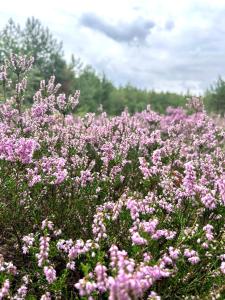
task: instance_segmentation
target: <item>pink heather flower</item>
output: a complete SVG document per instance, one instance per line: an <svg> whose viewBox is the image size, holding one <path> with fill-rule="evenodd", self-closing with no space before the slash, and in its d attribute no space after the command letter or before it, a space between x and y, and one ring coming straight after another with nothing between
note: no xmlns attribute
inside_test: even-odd
<svg viewBox="0 0 225 300"><path fill-rule="evenodd" d="M152 239L153 239L157 240L163 237L168 240L169 240L173 239L176 235L176 232L175 231L171 231L164 229L160 230L158 230L152 235Z"/></svg>
<svg viewBox="0 0 225 300"><path fill-rule="evenodd" d="M193 257L191 256L196 256L196 254L197 252L193 250L187 249L185 249L184 252L184 256L188 258Z"/></svg>
<svg viewBox="0 0 225 300"><path fill-rule="evenodd" d="M48 262L48 258L49 248L50 237L46 236L42 236L41 238L40 236L40 241L39 252L36 256L38 260L38 265L39 267L44 266L42 265L46 262Z"/></svg>
<svg viewBox="0 0 225 300"><path fill-rule="evenodd" d="M42 117L42 118L44 117L46 113L48 108L46 103L40 102L42 103L35 103L32 107L31 112L32 118L33 118L37 119Z"/></svg>
<svg viewBox="0 0 225 300"><path fill-rule="evenodd" d="M60 184L67 178L68 174L68 172L66 168L65 169L66 161L64 158L60 157L43 157L41 161L41 167L47 179L52 180L48 183L53 184Z"/></svg>
<svg viewBox="0 0 225 300"><path fill-rule="evenodd" d="M65 94L61 94L57 97L56 101L58 106L60 110L64 110L65 109L67 104L66 102L66 98Z"/></svg>
<svg viewBox="0 0 225 300"><path fill-rule="evenodd" d="M100 264L97 264L95 268L96 278L97 286L98 290L102 293L106 291L108 288L108 279L107 272L106 274L107 269L106 267Z"/></svg>
<svg viewBox="0 0 225 300"><path fill-rule="evenodd" d="M12 262L8 262L10 263L6 263L6 269L8 274L16 275L17 271L16 265L15 267Z"/></svg>
<svg viewBox="0 0 225 300"><path fill-rule="evenodd" d="M151 220L147 222L142 222L141 224L141 228L143 228L143 230L151 235L155 234L157 225L159 224L159 220L158 219L155 219Z"/></svg>
<svg viewBox="0 0 225 300"><path fill-rule="evenodd" d="M29 182L29 186L31 187L40 182L41 182L41 176L39 175L33 175L33 176Z"/></svg>
<svg viewBox="0 0 225 300"><path fill-rule="evenodd" d="M161 160L162 158L163 150L161 149L156 149L152 154L152 163L157 166L161 166L162 164Z"/></svg>
<svg viewBox="0 0 225 300"><path fill-rule="evenodd" d="M145 245L147 244L147 240L141 237L139 233L138 232L134 232L131 236L132 243L136 245Z"/></svg>
<svg viewBox="0 0 225 300"><path fill-rule="evenodd" d="M152 257L153 256L149 253L145 253L147 252L143 253L143 256L144 262L147 262L151 261Z"/></svg>
<svg viewBox="0 0 225 300"><path fill-rule="evenodd" d="M205 232L206 237L208 241L212 241L214 237L213 232L213 226L209 224L207 224L207 225L203 227L203 229Z"/></svg>
<svg viewBox="0 0 225 300"><path fill-rule="evenodd" d="M204 249L208 249L209 248L209 244L205 242L203 244L202 242L202 246Z"/></svg>
<svg viewBox="0 0 225 300"><path fill-rule="evenodd" d="M23 284L17 291L16 295L12 298L18 300L26 299L25 298L27 294L28 290L28 289L26 285L27 284Z"/></svg>
<svg viewBox="0 0 225 300"><path fill-rule="evenodd" d="M54 184L58 184L56 185L61 184L67 177L68 173L69 172L65 169L58 171L54 173L53 172L53 176L57 177L56 178L55 182L54 183Z"/></svg>
<svg viewBox="0 0 225 300"><path fill-rule="evenodd" d="M68 101L73 111L75 109L79 102L80 92L80 90L77 90L73 96L69 96L69 100Z"/></svg>
<svg viewBox="0 0 225 300"><path fill-rule="evenodd" d="M151 172L149 168L149 164L145 159L144 157L139 157L139 161L140 167L139 167L143 175L143 178L146 179L150 177L151 176Z"/></svg>
<svg viewBox="0 0 225 300"><path fill-rule="evenodd" d="M225 254L221 254L223 255L220 255L220 259L223 261L225 261Z"/></svg>
<svg viewBox="0 0 225 300"><path fill-rule="evenodd" d="M42 226L41 227L43 231L46 227L47 228L50 230L53 230L54 225L52 221L50 221L47 219L46 219L42 221Z"/></svg>
<svg viewBox="0 0 225 300"><path fill-rule="evenodd" d="M160 266L163 267L164 267L168 265L172 265L173 264L173 260L167 255L164 255L160 263Z"/></svg>
<svg viewBox="0 0 225 300"><path fill-rule="evenodd" d="M101 147L102 154L102 157L101 158L103 162L105 167L108 167L109 162L114 159L115 156L114 145L110 142L106 143Z"/></svg>
<svg viewBox="0 0 225 300"><path fill-rule="evenodd" d="M73 270L74 272L75 268L75 262L73 261L71 261L67 263L66 268L70 270Z"/></svg>
<svg viewBox="0 0 225 300"><path fill-rule="evenodd" d="M137 219L139 216L139 206L137 202L138 201L136 201L132 199L128 199L127 204L126 204L128 209L130 210L130 214L132 219L133 220Z"/></svg>
<svg viewBox="0 0 225 300"><path fill-rule="evenodd" d="M200 260L199 256L198 258L198 254L195 250L185 249L184 252L184 256L188 258L188 261L192 264L197 264Z"/></svg>
<svg viewBox="0 0 225 300"><path fill-rule="evenodd" d="M17 94L21 94L25 92L27 85L27 79L25 78L23 78L22 81L17 84L16 85L16 90Z"/></svg>
<svg viewBox="0 0 225 300"><path fill-rule="evenodd" d="M6 279L3 283L2 288L0 290L0 300L7 296L8 296L9 293L10 283L8 279Z"/></svg>
<svg viewBox="0 0 225 300"><path fill-rule="evenodd" d="M15 295L16 296L11 297L13 298L11 299L20 300L26 299L27 291L28 293L28 288L27 286L29 282L28 277L29 276L25 276L21 279L23 280L23 284L18 289Z"/></svg>
<svg viewBox="0 0 225 300"><path fill-rule="evenodd" d="M46 279L48 282L49 283L51 284L52 283L56 280L56 273L55 269L51 266L45 266L44 268L44 272Z"/></svg>
<svg viewBox="0 0 225 300"><path fill-rule="evenodd" d="M195 191L196 177L196 173L193 165L192 162L188 162L184 164L185 168L185 176L183 180L183 184L185 191L188 197L194 195Z"/></svg>
<svg viewBox="0 0 225 300"><path fill-rule="evenodd" d="M4 65L0 67L0 81L6 81L7 79L7 69L5 65Z"/></svg>
<svg viewBox="0 0 225 300"><path fill-rule="evenodd" d="M50 94L53 94L54 92L55 84L54 86L55 80L55 76L53 76L55 75L51 76L46 87L47 88L47 92Z"/></svg>
<svg viewBox="0 0 225 300"><path fill-rule="evenodd" d="M172 248L174 247L169 247L169 253L170 257L174 260L177 260L178 259L180 254L180 250L178 249Z"/></svg>
<svg viewBox="0 0 225 300"><path fill-rule="evenodd" d="M20 159L22 163L30 163L32 160L33 154L35 150L39 148L39 145L35 140L22 138L18 140L15 145L15 155Z"/></svg>
<svg viewBox="0 0 225 300"><path fill-rule="evenodd" d="M88 240L85 242L82 240L76 240L76 242L71 244L67 244L68 241L63 241L65 242L58 246L63 250L68 253L68 257L70 261L70 262L75 259L78 255L87 253L88 252L98 247L98 244L97 244L90 240Z"/></svg>
<svg viewBox="0 0 225 300"><path fill-rule="evenodd" d="M224 260L221 264L220 269L223 274L225 274L225 262Z"/></svg>
<svg viewBox="0 0 225 300"><path fill-rule="evenodd" d="M54 231L54 235L58 237L59 236L62 234L62 231L63 230L59 229Z"/></svg>
<svg viewBox="0 0 225 300"><path fill-rule="evenodd" d="M106 238L107 236L106 232L106 228L104 224L104 215L103 213L99 211L94 216L94 218L92 226L92 231L95 237L96 242L98 242L102 239Z"/></svg>
<svg viewBox="0 0 225 300"><path fill-rule="evenodd" d="M29 235L23 237L22 239L24 243L22 247L23 253L26 254L30 251L29 250L32 246L35 240L34 238L34 234L32 232L31 234L27 234Z"/></svg>
<svg viewBox="0 0 225 300"><path fill-rule="evenodd" d="M147 300L161 300L161 297L155 292L151 291L151 292L148 297Z"/></svg>
<svg viewBox="0 0 225 300"><path fill-rule="evenodd" d="M57 242L57 246L56 244L58 250L64 251L65 253L69 253L70 250L74 243L73 243L72 239L69 240L65 240L61 239Z"/></svg>
<svg viewBox="0 0 225 300"><path fill-rule="evenodd" d="M188 257L188 261L192 264L197 264L200 260L201 259L197 256L193 256L189 258Z"/></svg>
<svg viewBox="0 0 225 300"><path fill-rule="evenodd" d="M74 285L77 290L78 288L80 296L87 296L91 295L92 292L96 290L97 286L95 282L92 282L84 278L82 279L81 279Z"/></svg>
<svg viewBox="0 0 225 300"><path fill-rule="evenodd" d="M211 210L215 209L216 207L216 201L214 197L210 194L208 194L206 195L201 198L201 202L203 203L205 207Z"/></svg>
<svg viewBox="0 0 225 300"><path fill-rule="evenodd" d="M88 184L86 183L88 183L92 182L94 179L92 175L90 170L83 170L85 171L81 171L80 178L77 178L77 179L83 188L84 187Z"/></svg>
<svg viewBox="0 0 225 300"><path fill-rule="evenodd" d="M41 296L40 300L51 300L51 297L49 292L46 292L45 294Z"/></svg>
<svg viewBox="0 0 225 300"><path fill-rule="evenodd" d="M110 300L119 299L130 299L130 295L133 295L134 299L142 299L144 294L152 285L156 281L169 276L169 272L157 266L146 266L144 265L139 267L137 271L133 271L129 273L125 273L122 269L115 278L109 277L109 285L110 293L109 298Z"/></svg>
<svg viewBox="0 0 225 300"><path fill-rule="evenodd" d="M35 140L31 139L21 138L17 139L9 138L4 138L6 139L2 139L0 147L0 157L7 160L12 161L16 161L18 160L25 164L31 163L32 161L34 151L38 149L39 145Z"/></svg>
<svg viewBox="0 0 225 300"><path fill-rule="evenodd" d="M32 57L28 57L24 55L11 54L10 59L6 62L10 64L11 68L17 73L17 72L24 73L30 70L32 67L34 60L34 58Z"/></svg>
<svg viewBox="0 0 225 300"><path fill-rule="evenodd" d="M223 176L217 180L217 184L221 197L223 204L224 206L225 204L225 176L223 173Z"/></svg>
<svg viewBox="0 0 225 300"><path fill-rule="evenodd" d="M192 96L192 97L188 99L187 107L190 109L192 109L196 112L203 112L204 110L204 105L202 99L199 97Z"/></svg>

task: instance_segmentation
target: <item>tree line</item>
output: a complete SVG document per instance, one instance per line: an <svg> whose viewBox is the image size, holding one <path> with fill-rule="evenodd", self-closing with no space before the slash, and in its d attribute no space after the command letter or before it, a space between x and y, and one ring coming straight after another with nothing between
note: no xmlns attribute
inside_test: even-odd
<svg viewBox="0 0 225 300"><path fill-rule="evenodd" d="M105 74L98 74L90 65L83 65L79 58L72 56L69 62L65 61L63 50L63 44L57 40L47 28L43 26L39 20L33 17L28 18L23 28L11 19L0 32L0 59L1 63L11 53L27 55L34 57L34 67L29 75L29 86L26 101L28 105L32 102L33 91L37 89L40 81L44 77L47 81L50 76L54 74L57 82L62 83L61 92L68 94L77 89L81 90L80 101L78 111L81 115L87 112L96 112L101 108L110 115L120 114L126 107L130 113L144 109L150 104L153 109L163 114L168 106L176 107L179 106L184 106L188 95L169 92L157 92L153 90L148 90L140 89L129 84L123 86L117 87L107 78ZM204 96L204 100L207 108L210 112L225 113L225 81L220 77L218 81L214 86L207 90Z"/></svg>

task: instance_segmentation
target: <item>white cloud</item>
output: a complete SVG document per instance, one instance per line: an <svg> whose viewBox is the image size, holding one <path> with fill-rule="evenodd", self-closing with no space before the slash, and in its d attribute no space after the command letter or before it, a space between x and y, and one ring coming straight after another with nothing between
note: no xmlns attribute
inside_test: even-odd
<svg viewBox="0 0 225 300"><path fill-rule="evenodd" d="M117 84L124 84L128 81L137 86L150 89L155 88L159 90L184 91L189 89L197 93L201 92L220 75L225 75L225 71L223 67L225 63L225 41L224 37L225 29L225 0L185 0L181 1L171 0L123 0L103 1L80 0L48 1L9 0L1 2L0 21L1 29L10 17L23 25L27 17L33 16L41 20L44 25L49 27L58 39L63 40L66 57L68 57L73 53L85 62L92 65L100 72L105 71L109 78ZM92 16L92 22L86 18L86 22L80 22L87 16Z"/></svg>

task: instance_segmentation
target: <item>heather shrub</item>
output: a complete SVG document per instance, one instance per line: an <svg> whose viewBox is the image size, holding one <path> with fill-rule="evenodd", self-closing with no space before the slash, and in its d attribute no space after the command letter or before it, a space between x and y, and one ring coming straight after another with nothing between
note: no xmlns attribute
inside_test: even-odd
<svg viewBox="0 0 225 300"><path fill-rule="evenodd" d="M1 228L0 253L0 299L109 299L113 300L146 299L224 299L225 247L225 163L224 144L225 132L223 128L215 125L214 121L206 114L201 99L194 97L188 100L187 108L168 108L166 115L159 115L147 107L144 111L130 115L126 110L118 117L108 117L106 113L86 114L83 118L76 115L80 91L70 96L60 93L60 85L55 83L55 78L51 77L48 82L41 81L39 90L33 95L33 105L27 109L23 102L28 84L26 77L32 66L32 59L13 55L1 69L0 77L4 94L0 107L0 224ZM8 77L13 73L12 80Z"/></svg>

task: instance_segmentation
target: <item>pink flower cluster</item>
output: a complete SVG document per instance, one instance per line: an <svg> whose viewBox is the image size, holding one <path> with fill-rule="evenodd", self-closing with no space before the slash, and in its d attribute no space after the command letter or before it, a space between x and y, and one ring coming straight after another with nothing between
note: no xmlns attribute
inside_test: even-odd
<svg viewBox="0 0 225 300"><path fill-rule="evenodd" d="M189 111L183 108L168 108L166 115L157 114L148 106L146 110L132 115L126 110L119 116L109 117L105 112L91 113L81 116L72 114L78 103L80 91L70 96L60 93L60 85L55 83L55 77L40 82L39 90L35 92L32 107L26 107L22 100L27 87L26 75L32 64L32 59L13 55L0 70L0 79L5 84L9 79L8 69L21 73L21 81L16 82L16 94L0 104L0 190L1 198L0 213L3 236L0 249L7 253L7 261L19 262L18 268L11 262L5 262L0 255L0 298L25 299L35 297L44 300L67 298L124 300L151 299L210 299L221 292L225 271L224 241L225 215L225 154L224 149L225 133L224 128L218 127L205 111L201 100L195 97L190 100L188 106Z"/></svg>

